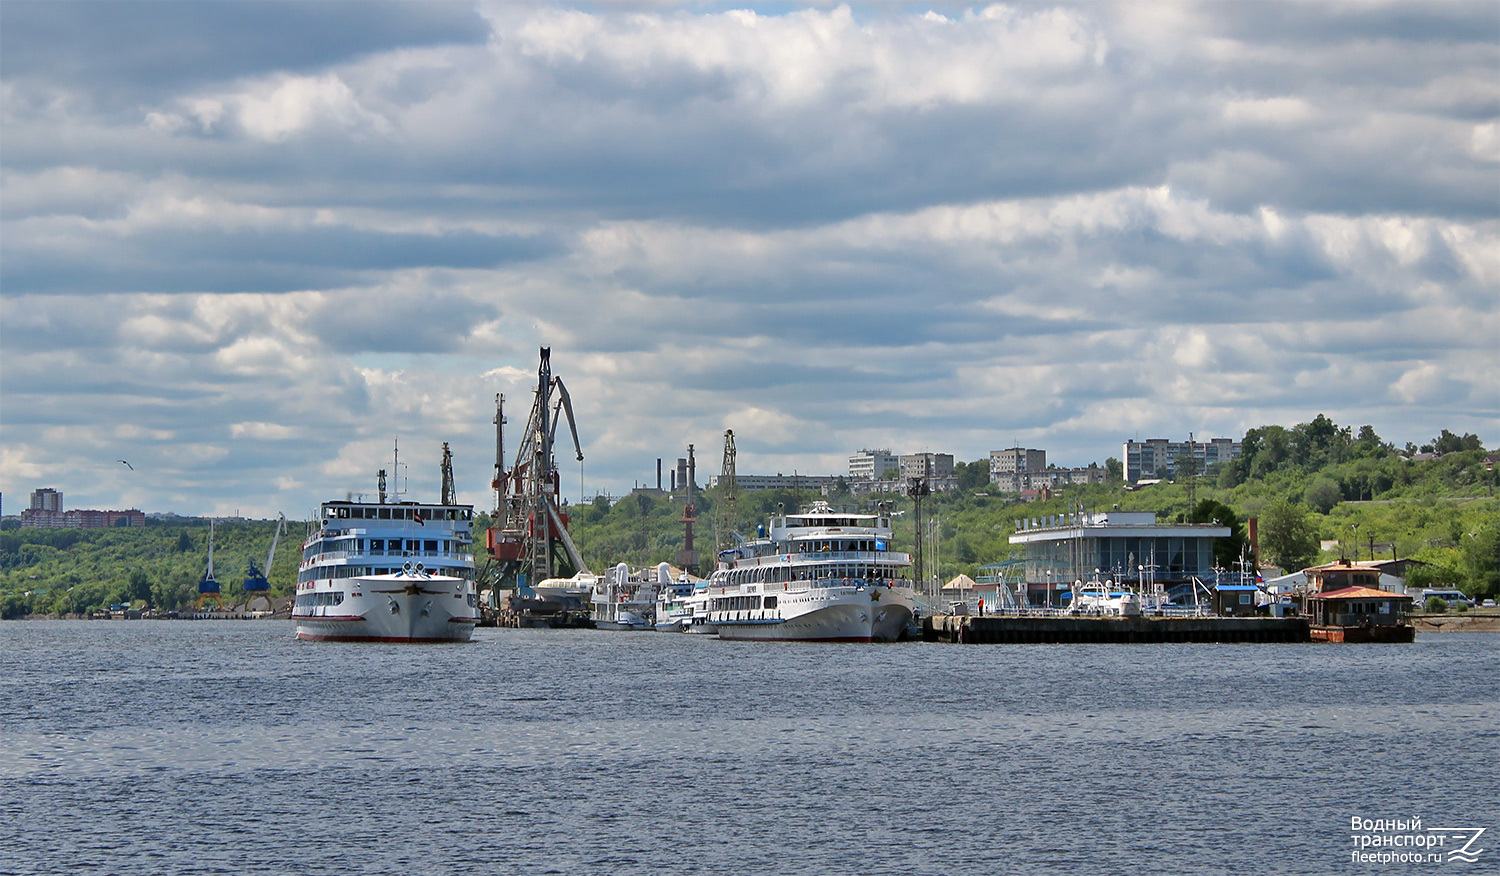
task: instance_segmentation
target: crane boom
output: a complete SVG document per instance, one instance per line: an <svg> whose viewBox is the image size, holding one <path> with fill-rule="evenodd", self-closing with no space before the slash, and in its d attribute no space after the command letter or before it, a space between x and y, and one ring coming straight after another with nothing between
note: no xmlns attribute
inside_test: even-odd
<svg viewBox="0 0 1500 876"><path fill-rule="evenodd" d="M279 513L277 527L273 533L273 538L265 565L265 574L269 576L279 540L279 535L284 531L285 525L285 518L284 513Z"/></svg>

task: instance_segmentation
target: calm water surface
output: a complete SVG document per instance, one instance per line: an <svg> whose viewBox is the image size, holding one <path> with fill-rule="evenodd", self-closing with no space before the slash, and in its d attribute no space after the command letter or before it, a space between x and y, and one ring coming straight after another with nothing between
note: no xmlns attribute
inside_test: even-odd
<svg viewBox="0 0 1500 876"><path fill-rule="evenodd" d="M669 634L480 629L469 646L392 646L297 642L283 622L0 622L0 874L293 873L823 874L1500 872L1500 635L1428 635L1407 646L961 646L913 643L885 646L737 643ZM1473 866L1351 863L1350 816L1487 826L1488 849Z"/></svg>

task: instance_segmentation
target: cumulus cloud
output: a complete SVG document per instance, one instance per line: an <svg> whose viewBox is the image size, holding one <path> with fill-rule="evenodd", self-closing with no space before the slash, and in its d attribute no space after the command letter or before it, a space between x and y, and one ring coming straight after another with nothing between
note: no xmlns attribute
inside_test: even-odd
<svg viewBox="0 0 1500 876"><path fill-rule="evenodd" d="M513 423L524 415L541 344L571 389L588 460L564 492L623 491L694 442L711 467L723 429L735 430L743 470L829 472L859 446L941 450L968 460L1020 440L1070 464L1104 460L1125 438L1238 433L1246 427L1328 414L1404 442L1452 428L1500 438L1500 206L1495 202L1500 59L1488 10L1471 4L1296 6L1272 18L1237 4L995 5L917 13L905 7L816 7L769 14L731 8L388 4L108 4L1 4L0 311L1 487L17 495L53 480L77 502L204 512L227 504L255 513L302 513L322 499L369 489L399 438L416 493L436 492L439 442L454 444L463 499L487 505L494 395L504 392ZM148 475L133 480L110 467L123 455Z"/></svg>

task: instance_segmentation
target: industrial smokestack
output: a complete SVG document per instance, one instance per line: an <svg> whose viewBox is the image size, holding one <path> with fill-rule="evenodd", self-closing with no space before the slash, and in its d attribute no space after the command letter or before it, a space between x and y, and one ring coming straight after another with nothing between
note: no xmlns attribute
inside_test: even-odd
<svg viewBox="0 0 1500 876"><path fill-rule="evenodd" d="M658 458L656 462L656 489L661 492L662 486L662 458Z"/></svg>

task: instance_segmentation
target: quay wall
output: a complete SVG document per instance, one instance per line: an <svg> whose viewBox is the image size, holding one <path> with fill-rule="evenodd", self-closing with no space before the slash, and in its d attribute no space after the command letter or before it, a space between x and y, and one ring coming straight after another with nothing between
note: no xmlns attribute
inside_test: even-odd
<svg viewBox="0 0 1500 876"><path fill-rule="evenodd" d="M923 641L974 644L1148 643L1298 643L1310 641L1309 622L1304 618L1243 618L1221 617L1165 618L1137 617L1123 618L1086 617L965 616L938 615L922 619Z"/></svg>

